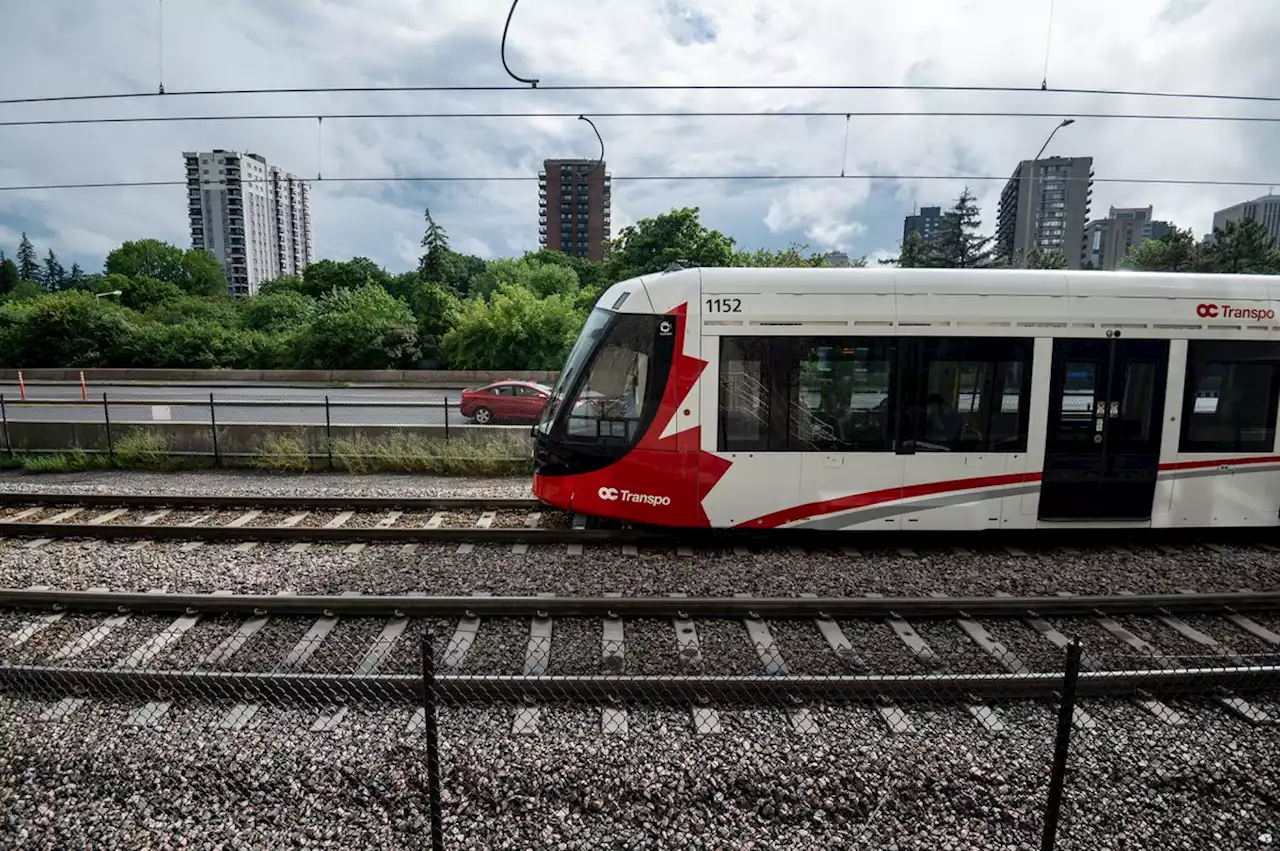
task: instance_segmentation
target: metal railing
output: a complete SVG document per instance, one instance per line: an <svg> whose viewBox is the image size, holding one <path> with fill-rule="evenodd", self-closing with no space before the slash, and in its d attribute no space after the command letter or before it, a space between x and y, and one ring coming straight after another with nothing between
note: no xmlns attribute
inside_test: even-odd
<svg viewBox="0 0 1280 851"><path fill-rule="evenodd" d="M363 444L408 437L447 441L485 434L527 435L531 422L500 421L481 427L462 414L460 396L431 399L375 398L332 398L329 394L312 398L250 399L212 393L201 397L170 398L105 393L86 399L18 399L0 393L0 431L3 437L3 453L9 457L73 451L91 455L105 455L115 461L121 436L151 431L167 440L166 454L177 457L210 459L216 467L224 461L256 457L262 438L271 434L295 439L309 458L332 467Z"/></svg>

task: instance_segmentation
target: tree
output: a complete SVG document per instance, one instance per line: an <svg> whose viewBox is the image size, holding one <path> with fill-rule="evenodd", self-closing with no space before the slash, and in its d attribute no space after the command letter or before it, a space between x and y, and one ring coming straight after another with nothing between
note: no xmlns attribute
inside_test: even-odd
<svg viewBox="0 0 1280 851"><path fill-rule="evenodd" d="M554 369L562 366L584 320L584 314L576 310L570 298L562 295L539 298L528 288L503 284L487 299L471 298L460 306L454 327L443 336L442 345L450 369Z"/></svg>
<svg viewBox="0 0 1280 851"><path fill-rule="evenodd" d="M359 289L369 285L385 286L389 279L388 274L369 258L357 257L349 261L341 262L329 260L321 260L311 264L304 270L302 293L317 299L322 298L342 289Z"/></svg>
<svg viewBox="0 0 1280 851"><path fill-rule="evenodd" d="M1173 228L1157 240L1147 240L1132 249L1122 262L1122 267L1133 270L1174 272L1195 270L1202 265L1200 249L1191 230Z"/></svg>
<svg viewBox="0 0 1280 851"><path fill-rule="evenodd" d="M119 364L127 358L131 339L135 332L126 309L112 303L97 303L91 294L80 291L66 291L48 295L30 302L25 321L13 342L15 365L31 367L99 367Z"/></svg>
<svg viewBox="0 0 1280 851"><path fill-rule="evenodd" d="M56 291L62 289L66 276L64 267L60 263L52 249L49 249L47 256L44 261L44 270L42 276L43 287L48 291Z"/></svg>
<svg viewBox="0 0 1280 851"><path fill-rule="evenodd" d="M109 274L104 277L100 285L103 292L121 290L120 302L123 306L139 312L144 312L155 306L183 296L183 291L175 284L144 276L131 279L119 274Z"/></svg>
<svg viewBox="0 0 1280 851"><path fill-rule="evenodd" d="M70 288L81 288L85 281L86 277L83 271L76 262L74 262L67 279L67 283Z"/></svg>
<svg viewBox="0 0 1280 851"><path fill-rule="evenodd" d="M1213 272L1228 274L1280 274L1280 249L1272 246L1269 232L1263 224L1254 220L1237 220L1227 222L1225 229L1215 229L1213 241L1202 250L1203 257Z"/></svg>
<svg viewBox="0 0 1280 851"><path fill-rule="evenodd" d="M316 300L297 292L284 290L259 295L253 298L242 300L240 304L241 321L246 329L268 333L280 333L295 332L304 328L316 312Z"/></svg>
<svg viewBox="0 0 1280 851"><path fill-rule="evenodd" d="M12 292L21 280L17 266L11 259L0 257L0 295L6 295Z"/></svg>
<svg viewBox="0 0 1280 851"><path fill-rule="evenodd" d="M420 257L419 272L425 281L445 282L447 273L450 253L448 238L446 230L434 220L427 208L424 212L426 227L421 243L426 252Z"/></svg>
<svg viewBox="0 0 1280 851"><path fill-rule="evenodd" d="M198 323L211 328L238 328L240 316L234 299L226 295L219 298L200 297L182 293L175 298L168 298L148 308L143 316L151 322L169 325L178 325L190 323Z"/></svg>
<svg viewBox="0 0 1280 851"><path fill-rule="evenodd" d="M932 266L934 261L934 246L924 242L919 232L913 230L908 233L902 244L899 256L895 258L885 258L878 261L881 265L896 265L902 268L914 268Z"/></svg>
<svg viewBox="0 0 1280 851"><path fill-rule="evenodd" d="M469 291L472 296L486 297L503 285L521 286L541 297L553 295L571 295L579 289L579 281L576 273L568 264L546 263L526 257L519 260L505 258L489 261L483 273L473 278Z"/></svg>
<svg viewBox="0 0 1280 851"><path fill-rule="evenodd" d="M931 265L947 268L974 268L988 265L991 257L990 244L994 238L977 235L981 222L976 201L969 188L965 187L954 206L943 215L939 233L932 255Z"/></svg>
<svg viewBox="0 0 1280 851"><path fill-rule="evenodd" d="M39 281L40 268L34 248L24 231L21 236L17 256L17 263L19 276L22 280Z"/></svg>
<svg viewBox="0 0 1280 851"><path fill-rule="evenodd" d="M314 319L298 339L298 367L305 369L379 369L412 368L419 356L415 318L405 303L393 297L380 286L368 285L358 289L340 289L321 300Z"/></svg>
<svg viewBox="0 0 1280 851"><path fill-rule="evenodd" d="M699 208L687 206L653 218L645 219L624 229L610 247L610 261L613 280L623 280L645 274L662 271L678 260L701 266L729 266L734 256L734 240L720 232L703 227L699 220Z"/></svg>
<svg viewBox="0 0 1280 851"><path fill-rule="evenodd" d="M184 250L158 240L144 239L126 242L108 254L104 267L106 274L118 274L130 278L147 277L170 283L193 295L213 296L226 295L227 282L221 265L213 255L206 251L195 249Z"/></svg>
<svg viewBox="0 0 1280 851"><path fill-rule="evenodd" d="M1027 258L1027 269L1041 269L1050 270L1067 268L1066 256L1061 251L1049 251L1037 247L1032 249Z"/></svg>
<svg viewBox="0 0 1280 851"><path fill-rule="evenodd" d="M777 250L759 249L755 251L734 251L730 265L748 267L818 267L825 266L827 262L826 255L816 253L804 254L809 248L807 244L792 243L787 249Z"/></svg>

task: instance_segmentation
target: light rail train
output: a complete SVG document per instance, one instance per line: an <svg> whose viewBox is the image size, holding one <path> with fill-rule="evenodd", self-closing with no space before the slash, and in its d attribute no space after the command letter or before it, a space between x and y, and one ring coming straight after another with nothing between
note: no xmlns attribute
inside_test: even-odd
<svg viewBox="0 0 1280 851"><path fill-rule="evenodd" d="M664 526L905 530L954 530L1117 527L1280 526L1280 450L1275 443L1280 390L1280 277L1010 270L689 268L619 282L602 295L568 358L535 431L534 495L549 505L593 516Z"/></svg>

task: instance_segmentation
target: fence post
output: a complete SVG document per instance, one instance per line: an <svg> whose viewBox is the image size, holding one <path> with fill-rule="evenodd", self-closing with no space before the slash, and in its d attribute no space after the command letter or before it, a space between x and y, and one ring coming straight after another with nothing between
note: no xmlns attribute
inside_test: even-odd
<svg viewBox="0 0 1280 851"><path fill-rule="evenodd" d="M214 399L214 395L211 391L209 395L209 404L211 425L212 445L214 456L214 467L220 467L220 456L217 433L216 410Z"/></svg>
<svg viewBox="0 0 1280 851"><path fill-rule="evenodd" d="M330 399L329 395L325 395L325 416L326 438L328 465L328 470L333 471L333 449L331 425Z"/></svg>
<svg viewBox="0 0 1280 851"><path fill-rule="evenodd" d="M1081 650L1078 639L1073 639L1067 649L1066 664L1063 680L1063 686L1058 716L1058 726L1041 845L1041 851L1054 851L1062 799L1069 745L1072 729L1077 682L1080 664Z"/></svg>
<svg viewBox="0 0 1280 851"><path fill-rule="evenodd" d="M3 421L3 427L6 450L9 457L12 458L14 454L10 437L9 424L7 418L7 411L4 394L0 393L0 417Z"/></svg>
<svg viewBox="0 0 1280 851"><path fill-rule="evenodd" d="M442 822L441 787L440 776L438 722L436 711L436 690L433 628L429 627L423 631L422 644L424 704L424 727L426 738L427 788L429 806L431 845L432 851L444 851Z"/></svg>
<svg viewBox="0 0 1280 851"><path fill-rule="evenodd" d="M446 441L450 440L449 411L449 402L447 394L444 397L444 432Z"/></svg>
<svg viewBox="0 0 1280 851"><path fill-rule="evenodd" d="M105 391L102 396L104 415L104 421L108 446L109 457L111 462L115 464L114 443L112 432L107 394Z"/></svg>

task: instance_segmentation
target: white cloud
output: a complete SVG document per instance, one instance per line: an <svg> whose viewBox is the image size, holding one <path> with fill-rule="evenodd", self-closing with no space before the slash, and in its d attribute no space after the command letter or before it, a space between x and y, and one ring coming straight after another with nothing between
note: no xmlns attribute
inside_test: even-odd
<svg viewBox="0 0 1280 851"><path fill-rule="evenodd" d="M1085 112L1127 111L1267 115L1265 104L1168 101L1032 92L1018 95L839 91L436 92L165 98L3 106L1 120L100 116L368 112L565 112L569 118L325 120L320 160L315 121L238 121L0 128L0 183L12 184L182 179L181 151L219 147L252 150L298 175L336 177L533 176L547 156L596 156L597 140L576 114L595 115L614 177L614 228L676 206L700 206L706 223L731 235L745 248L800 241L862 254L896 242L911 204L950 203L964 181L628 182L626 176L672 174L840 174L950 175L1009 175L1018 159L1034 154L1060 114L1080 119L1053 141L1052 153L1093 156L1098 177L1279 180L1280 131L1267 124L1139 122L1085 118ZM905 83L1039 86L1043 73L1048 0L976 0L901 4L888 0L794 0L638 0L632 3L580 0L569 15L557 4L526 2L515 13L506 55L514 71L543 83ZM510 84L499 63L498 43L509 0L190 0L165 6L164 81L167 91L213 88L410 84ZM1076 1L1056 8L1048 74L1049 86L1280 95L1280 7L1271 0ZM313 195L317 252L330 257L368 256L397 270L415 263L424 207L430 206L459 249L505 255L537 247L536 183L325 183ZM155 90L159 82L155 3L117 0L49 0L9 5L0 35L0 69L10 96ZM0 193L0 228L42 232L37 248L96 260L122 239L152 236L188 243L182 187ZM1213 210L1264 192L1265 188L1097 183L1092 209L1153 203L1157 216L1206 231ZM599 113L625 110L831 110L830 118L610 119ZM1047 118L852 117L844 155L845 111L975 109L1046 112ZM974 182L987 229L993 227L1000 182Z"/></svg>

